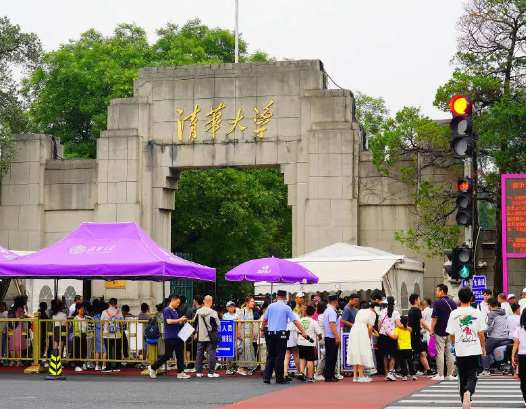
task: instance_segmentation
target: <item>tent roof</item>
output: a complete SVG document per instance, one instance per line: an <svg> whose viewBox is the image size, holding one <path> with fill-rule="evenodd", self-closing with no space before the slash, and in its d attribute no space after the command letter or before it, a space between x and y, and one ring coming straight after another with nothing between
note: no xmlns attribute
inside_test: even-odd
<svg viewBox="0 0 526 409"><path fill-rule="evenodd" d="M18 258L19 256L15 253L1 246L0 247L0 262L2 262L12 260Z"/></svg>
<svg viewBox="0 0 526 409"><path fill-rule="evenodd" d="M395 266L404 266L405 269L420 273L424 271L422 263L415 260L409 259L402 255L397 255L375 248L358 246L340 242L318 250L313 251L304 255L290 260L302 265L320 278L318 284L310 285L304 289L309 292L338 290L344 287L351 287L355 290L364 289L364 290L382 288L383 277ZM256 283L257 288L256 292L269 292L264 283Z"/></svg>
<svg viewBox="0 0 526 409"><path fill-rule="evenodd" d="M42 250L5 263L1 263L0 278L61 278L114 280L119 279L161 281L175 280L186 281L215 281L215 269L197 264L178 257L167 251L156 243L135 223L84 223L62 240Z"/></svg>

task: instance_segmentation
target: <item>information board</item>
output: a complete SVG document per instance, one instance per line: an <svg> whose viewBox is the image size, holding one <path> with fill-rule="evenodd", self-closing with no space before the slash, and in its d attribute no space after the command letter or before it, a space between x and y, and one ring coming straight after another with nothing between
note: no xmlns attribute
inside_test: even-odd
<svg viewBox="0 0 526 409"><path fill-rule="evenodd" d="M235 345L236 341L235 332L235 325L234 321L230 321L220 321L220 330L221 340L217 346L216 357L221 358L235 358Z"/></svg>
<svg viewBox="0 0 526 409"><path fill-rule="evenodd" d="M483 293L484 291L487 287L486 277L484 276L474 276L473 279L472 290L473 294L475 297L475 301L477 304L482 302L483 300ZM465 280L462 280L462 287L464 287L469 286L469 282Z"/></svg>
<svg viewBox="0 0 526 409"><path fill-rule="evenodd" d="M508 258L526 258L526 174L505 174L501 176L501 195L502 217L502 242L503 264L503 292L508 293Z"/></svg>
<svg viewBox="0 0 526 409"><path fill-rule="evenodd" d="M344 371L350 371L354 370L352 365L347 365L347 361L346 356L347 358L347 352L348 340L350 333L346 333L341 335L341 367L342 367Z"/></svg>

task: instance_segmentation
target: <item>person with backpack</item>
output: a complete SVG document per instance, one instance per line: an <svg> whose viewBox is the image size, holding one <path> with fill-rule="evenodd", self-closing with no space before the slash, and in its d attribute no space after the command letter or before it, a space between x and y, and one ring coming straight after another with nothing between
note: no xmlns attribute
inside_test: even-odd
<svg viewBox="0 0 526 409"><path fill-rule="evenodd" d="M215 371L217 346L220 340L218 333L220 323L217 312L212 309L213 301L212 296L208 295L204 297L204 306L197 311L195 318L197 325L197 333L195 337L198 342L197 345L196 368L197 372L197 377L203 377L203 364L205 349L208 353L208 377L213 378L220 377Z"/></svg>
<svg viewBox="0 0 526 409"><path fill-rule="evenodd" d="M184 324L188 318L184 316L180 318L177 313L177 308L180 303L180 297L173 294L169 296L169 304L164 310L163 314L164 324L164 333L165 347L164 354L152 365L148 367L150 377L155 379L157 376L157 369L166 363L172 356L175 350L177 362L177 379L187 379L191 377L184 372L184 341L179 338L179 324ZM145 334L146 338L155 336L155 326L149 322L145 330Z"/></svg>
<svg viewBox="0 0 526 409"><path fill-rule="evenodd" d="M109 303L109 307L102 312L101 317L101 321L108 321L103 324L103 338L107 353L108 353L108 358L119 361L122 360L122 322L124 319L122 312L117 307L117 298L110 298ZM108 362L107 368L100 372L120 372L121 368L121 362Z"/></svg>

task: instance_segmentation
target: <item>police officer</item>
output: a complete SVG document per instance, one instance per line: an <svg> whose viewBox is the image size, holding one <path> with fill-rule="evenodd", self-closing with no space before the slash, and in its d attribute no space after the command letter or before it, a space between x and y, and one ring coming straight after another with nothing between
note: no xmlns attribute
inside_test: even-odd
<svg viewBox="0 0 526 409"><path fill-rule="evenodd" d="M338 295L329 295L329 304L324 314L324 325L326 353L325 378L325 382L338 382L338 379L334 376L340 342L339 329L337 328L338 318L337 320L338 315L336 309L338 305Z"/></svg>
<svg viewBox="0 0 526 409"><path fill-rule="evenodd" d="M265 332L268 323L268 330L266 333L267 351L268 355L263 376L263 382L269 384L274 369L276 376L276 383L281 384L285 384L289 382L284 379L284 363L287 341L287 328L288 320L293 321L299 331L305 339L310 339L307 335L304 329L289 306L285 304L287 293L283 290L279 290L277 294L277 302L269 305L264 315L260 331Z"/></svg>

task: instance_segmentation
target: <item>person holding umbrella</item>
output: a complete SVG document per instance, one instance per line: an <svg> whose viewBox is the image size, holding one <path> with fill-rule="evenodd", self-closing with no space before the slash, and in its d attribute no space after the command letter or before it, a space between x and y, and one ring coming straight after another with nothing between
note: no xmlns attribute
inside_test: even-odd
<svg viewBox="0 0 526 409"><path fill-rule="evenodd" d="M283 290L279 290L277 294L277 302L270 304L262 318L261 330L264 334L268 324L268 330L266 331L267 349L268 354L265 368L263 376L263 382L270 385L273 370L276 375L276 384L286 384L289 382L284 379L284 363L287 341L287 328L288 320L292 321L304 338L311 342L315 342L306 333L304 329L290 307L285 304L287 292Z"/></svg>

